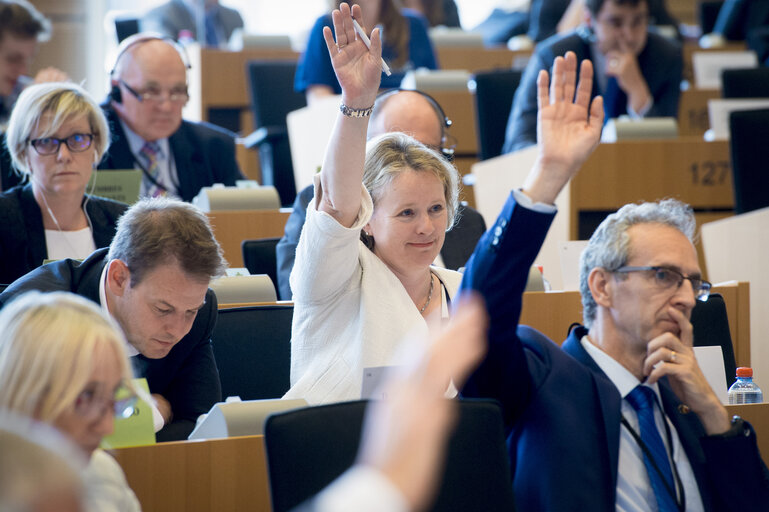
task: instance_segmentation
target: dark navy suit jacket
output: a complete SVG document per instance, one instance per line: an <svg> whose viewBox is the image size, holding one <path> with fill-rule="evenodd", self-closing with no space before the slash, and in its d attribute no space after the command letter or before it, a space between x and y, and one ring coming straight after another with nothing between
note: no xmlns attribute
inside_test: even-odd
<svg viewBox="0 0 769 512"><path fill-rule="evenodd" d="M516 502L520 510L614 512L615 506L619 445L621 396L613 384L581 346L580 339L586 332L584 328L575 329L561 348L535 330L518 324L528 271L543 242L553 216L535 212L519 206L511 196L493 227L482 238L466 269L460 290L476 290L484 296L490 315L488 355L461 391L464 396L497 398L503 406ZM743 436L707 436L695 413L686 412L664 378L659 385L665 412L674 425L693 469L706 511L737 510L763 510L769 502L769 477L759 455L754 431L748 426Z"/></svg>
<svg viewBox="0 0 769 512"><path fill-rule="evenodd" d="M221 390L218 372L212 351L211 336L217 317L217 301L214 292L208 289L205 299L205 305L198 312L190 331L174 346L166 357L159 359L149 359L140 354L131 358L136 375L147 379L151 393L159 393L170 402L174 416L172 422L157 433L157 441L185 440L193 429L198 416L209 411L212 406L221 400ZM17 295L30 290L71 292L100 304L99 285L101 273L107 261L107 248L98 250L81 263L70 259L55 262L40 267L16 281L0 295L0 309Z"/></svg>
<svg viewBox="0 0 769 512"><path fill-rule="evenodd" d="M0 194L0 283L8 284L41 265L48 256L41 210L34 197L31 184L24 186L18 186ZM91 196L86 206L86 210L91 222L95 248L108 247L115 233L118 219L128 207L126 204L103 198Z"/></svg>
<svg viewBox="0 0 769 512"><path fill-rule="evenodd" d="M509 153L536 143L537 113L537 101L536 80L540 70L544 69L551 72L555 57L564 55L568 51L573 51L577 55L578 65L585 59L591 58L589 35L586 30L581 29L568 34L553 36L538 45L527 66L515 95L506 131L503 153ZM653 105L646 117L677 117L683 64L681 48L678 44L653 33L649 33L646 46L638 57L639 66L653 97ZM603 93L598 87L598 80L594 80L591 98Z"/></svg>
<svg viewBox="0 0 769 512"><path fill-rule="evenodd" d="M183 122L177 131L168 138L178 177L178 195L185 201L191 201L203 187L219 183L229 186L234 186L236 181L243 178L235 159L235 134L208 123ZM108 120L112 137L112 143L98 166L99 170L131 169L135 168L135 160L116 112L109 105L103 104L102 108Z"/></svg>

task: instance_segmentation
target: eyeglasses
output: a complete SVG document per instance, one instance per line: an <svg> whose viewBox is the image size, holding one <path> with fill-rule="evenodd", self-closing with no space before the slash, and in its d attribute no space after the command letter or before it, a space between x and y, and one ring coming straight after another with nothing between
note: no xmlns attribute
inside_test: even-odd
<svg viewBox="0 0 769 512"><path fill-rule="evenodd" d="M685 276L680 272L672 268L656 266L624 266L612 271L616 273L645 272L650 273L651 277L659 289L679 289L685 279L690 281L695 294L695 298L700 301L707 301L712 287L711 283L697 277Z"/></svg>
<svg viewBox="0 0 769 512"><path fill-rule="evenodd" d="M62 139L51 137L42 138L30 140L29 143L36 151L39 155L52 155L58 153L62 143L65 143L69 151L77 153L86 151L92 145L94 134L87 134L75 133L66 138Z"/></svg>
<svg viewBox="0 0 769 512"><path fill-rule="evenodd" d="M134 412L137 398L125 385L121 385L112 397L109 398L97 396L95 390L87 389L81 392L76 399L75 404L75 412L82 417L93 420L102 418L107 411L111 410L116 418L121 419L130 417Z"/></svg>
<svg viewBox="0 0 769 512"><path fill-rule="evenodd" d="M170 91L166 92L154 87L151 87L143 91L139 91L128 85L122 78L119 82L124 87L140 102L144 102L161 103L167 99L172 103L185 103L189 100L189 95L186 87L182 88L175 88Z"/></svg>

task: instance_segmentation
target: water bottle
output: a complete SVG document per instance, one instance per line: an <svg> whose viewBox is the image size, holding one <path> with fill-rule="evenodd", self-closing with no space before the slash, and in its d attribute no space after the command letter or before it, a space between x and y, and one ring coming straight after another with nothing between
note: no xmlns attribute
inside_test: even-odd
<svg viewBox="0 0 769 512"><path fill-rule="evenodd" d="M737 379L733 385L728 389L728 404L738 404L759 403L763 402L763 394L761 390L753 381L753 372L751 368L747 367L739 367L736 371L736 375Z"/></svg>

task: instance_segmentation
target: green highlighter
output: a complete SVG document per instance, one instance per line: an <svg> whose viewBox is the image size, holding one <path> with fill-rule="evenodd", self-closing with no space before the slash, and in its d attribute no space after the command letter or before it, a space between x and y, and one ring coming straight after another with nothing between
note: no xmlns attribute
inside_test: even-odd
<svg viewBox="0 0 769 512"><path fill-rule="evenodd" d="M128 447L151 445L156 443L151 406L141 399L137 398L132 408L126 409L127 418L116 415L114 425L114 432L102 440L100 447L106 450ZM132 379L134 387L143 389L149 397L148 383L145 378ZM121 391L126 396L117 395L115 400L127 399L131 398L131 393L127 388Z"/></svg>

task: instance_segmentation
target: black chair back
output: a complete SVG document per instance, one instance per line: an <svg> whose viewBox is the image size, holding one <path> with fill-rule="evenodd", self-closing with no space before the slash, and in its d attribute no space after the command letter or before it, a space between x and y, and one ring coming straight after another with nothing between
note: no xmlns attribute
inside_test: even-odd
<svg viewBox="0 0 769 512"><path fill-rule="evenodd" d="M722 98L769 98L769 68L748 68L746 69L725 69L722 73Z"/></svg>
<svg viewBox="0 0 769 512"><path fill-rule="evenodd" d="M239 396L244 400L252 400L282 397L290 386L290 346L293 305L264 305L220 310L212 336L212 345L219 372L223 397L232 396Z"/></svg>
<svg viewBox="0 0 769 512"><path fill-rule="evenodd" d="M244 240L241 242L242 255L244 263L250 274L265 274L269 276L277 290L278 285L277 280L277 268L276 247L281 238L279 237Z"/></svg>
<svg viewBox="0 0 769 512"><path fill-rule="evenodd" d="M735 212L739 214L748 212L769 206L769 169L766 164L769 160L769 108L760 110L738 111L730 113L730 146Z"/></svg>
<svg viewBox="0 0 769 512"><path fill-rule="evenodd" d="M247 138L247 147L258 147L259 153L263 184L275 186L280 196L282 205L287 206L293 204L296 192L286 120L287 113L306 106L305 94L295 92L293 86L294 77L297 65L296 61L250 61L247 65L247 74L249 82L251 106L256 132Z"/></svg>
<svg viewBox="0 0 769 512"><path fill-rule="evenodd" d="M124 17L122 18L117 18L114 20L117 40L119 44L126 38L138 33L140 30L139 19L134 17Z"/></svg>
<svg viewBox="0 0 769 512"><path fill-rule="evenodd" d="M270 416L265 424L265 439L273 507L274 512L288 511L318 493L354 463L359 446L366 401L355 401L312 407ZM429 510L438 511L496 510L513 511L514 507L511 476L504 438L501 410L496 402L485 400L464 400L459 402L460 415L456 428L449 442L444 474L435 503Z"/></svg>
<svg viewBox="0 0 769 512"><path fill-rule="evenodd" d="M481 160L492 158L501 154L505 136L506 128L511 109L514 94L520 81L522 72L517 70L507 69L503 69L476 73L473 77L475 84L475 93L474 97L476 117L479 154Z"/></svg>
<svg viewBox="0 0 769 512"><path fill-rule="evenodd" d="M710 295L706 302L697 301L691 315L691 321L693 328L694 346L721 346L723 354L727 387L731 386L735 382L736 366L733 344L730 332L725 303L722 295L715 293Z"/></svg>

